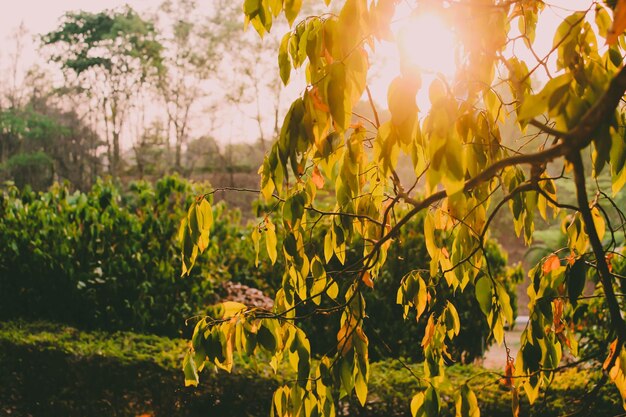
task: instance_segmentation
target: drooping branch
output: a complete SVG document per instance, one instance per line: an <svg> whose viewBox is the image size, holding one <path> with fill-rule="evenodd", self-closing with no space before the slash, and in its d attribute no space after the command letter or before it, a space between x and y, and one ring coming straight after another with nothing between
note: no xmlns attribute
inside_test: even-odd
<svg viewBox="0 0 626 417"><path fill-rule="evenodd" d="M601 125L612 117L626 91L626 67L623 67L610 82L607 90L583 116L575 128L567 132L561 132L548 127L538 122L532 122L531 124L551 135L556 136L559 141L549 148L535 153L516 155L496 161L474 177L466 181L463 191L470 191L477 186L493 179L505 168L520 165L534 165L545 164L559 158L578 152L590 144L594 133ZM371 252L360 261L367 261L412 218L421 211L449 196L445 190L441 190L421 200L415 200L405 195L403 199L414 207L392 227L374 246ZM626 338L626 324L624 324L624 334Z"/></svg>

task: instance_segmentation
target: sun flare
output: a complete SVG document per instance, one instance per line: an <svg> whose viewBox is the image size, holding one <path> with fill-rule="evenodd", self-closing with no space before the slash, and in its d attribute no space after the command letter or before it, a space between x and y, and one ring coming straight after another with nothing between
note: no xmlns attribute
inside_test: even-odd
<svg viewBox="0 0 626 417"><path fill-rule="evenodd" d="M416 67L425 72L441 73L447 76L453 75L456 69L455 58L455 37L453 32L440 16L430 11L405 20L398 33L398 46L401 59L405 59L409 65Z"/></svg>

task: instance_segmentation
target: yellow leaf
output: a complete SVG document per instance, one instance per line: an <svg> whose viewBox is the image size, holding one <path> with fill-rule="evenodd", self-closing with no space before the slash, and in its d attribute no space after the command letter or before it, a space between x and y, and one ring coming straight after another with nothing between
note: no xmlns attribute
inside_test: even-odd
<svg viewBox="0 0 626 417"><path fill-rule="evenodd" d="M266 248L272 264L276 263L277 255L277 248L276 250L277 242L277 238L275 230L275 226L268 217L265 218L266 230Z"/></svg>
<svg viewBox="0 0 626 417"><path fill-rule="evenodd" d="M591 210L594 226L597 232L599 239L602 240L604 236L606 229L605 221L602 215L598 209L597 207L593 207Z"/></svg>
<svg viewBox="0 0 626 417"><path fill-rule="evenodd" d="M418 411L422 406L424 402L425 396L423 392L419 392L412 398L410 406L411 411L411 415L414 417L416 416Z"/></svg>
<svg viewBox="0 0 626 417"><path fill-rule="evenodd" d="M346 82L345 65L341 62L337 62L330 67L327 84L326 95L330 111L331 114L336 125L337 130L341 131L345 130L349 121L349 116L350 108L348 99L350 98L350 93L347 89Z"/></svg>
<svg viewBox="0 0 626 417"><path fill-rule="evenodd" d="M391 116L391 120L394 125L400 125L407 119L412 116L416 115L418 110L415 99L421 83L420 78L402 77L397 77L390 83L387 96L388 106Z"/></svg>
<svg viewBox="0 0 626 417"><path fill-rule="evenodd" d="M223 310L223 317L224 319L233 317L234 316L247 308L244 304L236 302L231 301L227 301L220 304Z"/></svg>
<svg viewBox="0 0 626 417"><path fill-rule="evenodd" d="M259 263L260 241L261 236L258 227L255 227L252 233L251 237L252 239L255 252L255 266L257 266L258 268Z"/></svg>
<svg viewBox="0 0 626 417"><path fill-rule="evenodd" d="M358 399L361 405L361 406L365 406L368 391L366 382L361 374L357 374L357 376L355 379L355 391Z"/></svg>
<svg viewBox="0 0 626 417"><path fill-rule="evenodd" d="M284 11L290 27L292 26L296 18L300 11L302 4L302 0L286 0L284 3Z"/></svg>

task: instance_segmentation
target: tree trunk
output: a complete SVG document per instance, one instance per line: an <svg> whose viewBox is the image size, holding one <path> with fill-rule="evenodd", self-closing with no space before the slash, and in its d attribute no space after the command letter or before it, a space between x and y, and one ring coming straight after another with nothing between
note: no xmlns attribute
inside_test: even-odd
<svg viewBox="0 0 626 417"><path fill-rule="evenodd" d="M174 162L176 172L180 173L182 168L181 164L182 146L182 138L178 135L177 134L175 149L175 164Z"/></svg>
<svg viewBox="0 0 626 417"><path fill-rule="evenodd" d="M112 136L113 148L111 164L111 175L116 178L119 174L120 150L120 145L119 141L120 139L120 135L119 131L114 131Z"/></svg>

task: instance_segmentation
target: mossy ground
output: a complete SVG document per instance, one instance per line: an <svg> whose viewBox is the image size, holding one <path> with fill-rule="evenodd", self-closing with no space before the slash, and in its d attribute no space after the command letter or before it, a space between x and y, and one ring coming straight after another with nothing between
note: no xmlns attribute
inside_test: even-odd
<svg viewBox="0 0 626 417"><path fill-rule="evenodd" d="M183 416L268 416L272 390L288 376L280 372L276 375L266 366L239 361L233 374L204 371L199 388L184 388L180 365L187 341L125 332L112 333L80 331L67 326L49 323L0 322L0 415L20 416ZM339 406L341 414L353 416L408 416L410 398L419 385L412 373L420 377L421 365L407 365L411 371L398 361L386 360L372 364L368 402L361 408L353 398ZM483 417L511 416L510 394L495 375L475 366L453 366L448 369L449 382L443 390L441 399L443 416L454 415L454 387L468 381L478 397ZM572 368L556 377L547 392L531 407L526 403L522 404L524 415L541 416L559 416L575 411L600 375L584 369ZM606 385L593 405L593 415L615 415L623 412L617 392L611 385Z"/></svg>

